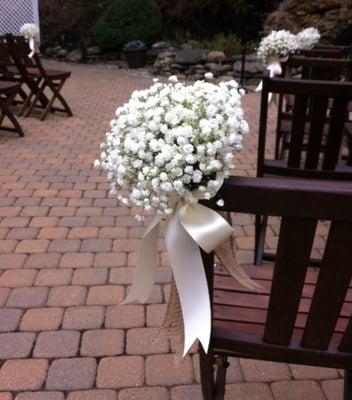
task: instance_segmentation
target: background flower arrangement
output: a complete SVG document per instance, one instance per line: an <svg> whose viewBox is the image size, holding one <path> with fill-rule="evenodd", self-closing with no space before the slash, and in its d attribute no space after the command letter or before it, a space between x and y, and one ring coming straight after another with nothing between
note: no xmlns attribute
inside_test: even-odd
<svg viewBox="0 0 352 400"><path fill-rule="evenodd" d="M318 29L311 27L301 31L296 35L298 43L299 49L304 50L308 50L314 47L319 41L321 37L321 35Z"/></svg>
<svg viewBox="0 0 352 400"><path fill-rule="evenodd" d="M301 50L307 50L312 48L320 41L320 32L315 28L311 27L301 31L296 35L286 30L273 31L267 36L262 39L257 50L257 56L266 64L272 63L274 61L281 61L287 59L289 55Z"/></svg>
<svg viewBox="0 0 352 400"><path fill-rule="evenodd" d="M36 40L37 41L39 41L39 30L38 26L32 23L25 23L27 24L23 24L20 29L20 33L28 40L32 38Z"/></svg>
<svg viewBox="0 0 352 400"><path fill-rule="evenodd" d="M285 30L278 31L273 31L267 36L262 39L258 48L257 54L258 58L262 60L266 64L274 60L282 60L286 58L291 54L298 50L298 44L296 36L290 32Z"/></svg>

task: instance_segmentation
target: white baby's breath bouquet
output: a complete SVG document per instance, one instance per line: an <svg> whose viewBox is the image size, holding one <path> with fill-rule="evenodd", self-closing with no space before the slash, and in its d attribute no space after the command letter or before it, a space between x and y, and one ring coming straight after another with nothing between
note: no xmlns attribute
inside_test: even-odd
<svg viewBox="0 0 352 400"><path fill-rule="evenodd" d="M36 40L37 41L39 41L39 29L37 25L33 23L25 23L27 24L23 24L20 29L20 33L28 40L32 38Z"/></svg>
<svg viewBox="0 0 352 400"><path fill-rule="evenodd" d="M135 218L143 220L143 212L155 210L161 217L173 214L172 199L181 197L188 203L196 203L199 198L209 199L214 196L220 187L224 178L228 177L233 166L233 151L241 149L243 136L248 130L241 105L241 93L235 81L222 82L218 85L210 82L211 75L207 74L208 81L201 80L189 85L179 82L175 76L170 77L168 83L155 82L149 89L136 91L132 95L128 103L117 109L115 119L111 121L111 129L106 136L106 141L102 143L100 160L95 160L95 167L101 167L107 171L107 178L110 184L112 195L117 195L122 204L140 206L142 213ZM126 195L118 194L119 189L125 190Z"/></svg>
<svg viewBox="0 0 352 400"><path fill-rule="evenodd" d="M298 49L298 44L296 36L290 32L286 30L281 30L277 31L273 30L269 35L263 38L260 43L258 48L257 53L258 58L262 60L264 64L268 65L273 62L281 61L287 59L289 55L295 53Z"/></svg>
<svg viewBox="0 0 352 400"><path fill-rule="evenodd" d="M301 50L308 50L313 48L319 41L321 37L321 35L318 29L313 27L309 27L299 32L296 36L296 37L298 44L298 48Z"/></svg>

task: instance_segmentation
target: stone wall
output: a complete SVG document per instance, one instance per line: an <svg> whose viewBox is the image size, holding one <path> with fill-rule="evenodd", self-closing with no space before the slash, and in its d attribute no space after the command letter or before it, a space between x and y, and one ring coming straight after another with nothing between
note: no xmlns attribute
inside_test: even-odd
<svg viewBox="0 0 352 400"><path fill-rule="evenodd" d="M311 26L318 28L322 34L323 41L335 43L336 42L344 44L352 44L352 5L350 0L283 0L276 11L269 15L265 23L265 32L267 33L274 29L287 29L296 32L301 29Z"/></svg>
<svg viewBox="0 0 352 400"><path fill-rule="evenodd" d="M217 78L233 77L239 80L241 75L242 63L242 56L226 57L224 53L220 51L212 51L204 49L193 49L190 45L186 44L178 48L170 47L167 42L159 42L154 44L148 52L148 68L155 76L165 76L176 75L181 79L197 80L203 78L205 73L210 72ZM59 46L48 47L42 51L46 56L60 60L76 63L82 62L93 63L97 62L102 63L113 64L121 68L127 68L127 65L123 59L123 53L117 52L104 52L97 46L92 46L88 47L83 50L77 49L70 51ZM257 60L256 54L247 54L246 58L244 78L247 84L257 82L261 76L264 68L263 64Z"/></svg>
<svg viewBox="0 0 352 400"><path fill-rule="evenodd" d="M226 57L225 54L219 51L212 51L200 49L193 49L185 45L182 49L168 48L162 48L157 52L155 60L152 65L152 70L154 74L163 76L176 75L181 79L187 79L194 80L203 78L205 73L210 72L216 77L231 77L240 78L242 65L242 56ZM263 64L258 61L255 54L246 55L245 74L246 81L257 81L261 75L263 70Z"/></svg>

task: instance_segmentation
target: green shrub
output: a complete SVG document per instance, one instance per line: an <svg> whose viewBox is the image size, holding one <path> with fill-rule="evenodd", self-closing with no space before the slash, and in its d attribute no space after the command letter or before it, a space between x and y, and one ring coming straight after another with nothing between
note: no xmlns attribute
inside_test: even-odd
<svg viewBox="0 0 352 400"><path fill-rule="evenodd" d="M125 43L135 40L141 40L149 44L158 37L161 31L161 13L157 3L153 0L113 0L107 9L105 10L92 29L92 33L95 40L103 49L121 49Z"/></svg>
<svg viewBox="0 0 352 400"><path fill-rule="evenodd" d="M222 51L226 56L232 56L241 53L242 49L241 41L239 37L235 34L230 34L232 33L226 35L222 33L216 35L210 40L206 40L202 41L203 47L212 50Z"/></svg>
<svg viewBox="0 0 352 400"><path fill-rule="evenodd" d="M173 46L178 47L182 44L186 43L190 44L193 48L198 48L212 50L221 51L227 56L233 56L242 53L242 46L240 37L234 33L223 34L225 33L219 33L210 38L195 39L191 39L191 34L189 31L180 29L175 31L172 38L171 43Z"/></svg>

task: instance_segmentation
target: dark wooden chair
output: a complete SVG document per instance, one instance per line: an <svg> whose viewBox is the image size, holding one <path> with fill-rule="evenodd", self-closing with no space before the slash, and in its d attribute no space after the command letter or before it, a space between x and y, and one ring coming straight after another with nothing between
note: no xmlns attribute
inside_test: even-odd
<svg viewBox="0 0 352 400"><path fill-rule="evenodd" d="M12 111L11 112L10 106L20 87L20 84L15 82L9 82L0 80L0 130L10 131L12 132L16 132L22 137L24 136L24 132ZM3 123L6 118L11 122L12 126L4 125Z"/></svg>
<svg viewBox="0 0 352 400"><path fill-rule="evenodd" d="M352 100L352 82L339 82L297 79L271 78L264 76L261 103L258 147L257 170L257 177L280 177L331 180L347 180L352 181L352 167L338 164L348 108L349 101ZM266 142L268 110L268 96L270 92L278 95L285 94L293 97L292 127L290 134L290 139L288 144L287 155L284 159L271 159L266 157ZM276 255L264 253L265 237L267 222L267 215L256 215L255 244L255 264L260 265L263 259L274 260ZM329 106L330 107L328 129L326 121ZM319 260L312 260L312 264L319 264Z"/></svg>
<svg viewBox="0 0 352 400"><path fill-rule="evenodd" d="M60 92L64 84L71 74L71 72L66 71L52 70L44 68L38 55L37 54L30 58L29 55L30 50L27 43L23 37L6 35L6 38L11 56L14 61L23 81L26 82L30 90L21 112L25 116L29 116L35 107L44 108L39 119L44 120L48 113L57 111L65 113L69 116L73 115L71 110L66 101ZM62 108L57 107L53 105L57 99L61 104ZM51 91L50 99L45 92L46 88Z"/></svg>
<svg viewBox="0 0 352 400"><path fill-rule="evenodd" d="M268 214L282 218L279 236L277 259L274 266L245 266L245 271L263 288L261 293L254 293L238 284L218 262L214 267L214 255L202 253L210 292L212 308L212 331L208 355L200 347L200 365L203 400L222 400L224 396L228 357L238 357L343 369L345 370L345 400L352 399L352 318L352 288L350 284L352 276L350 245L352 241L352 183L342 182L326 182L307 180L288 180L265 178L230 177L224 184L218 195L226 201L222 211L256 214ZM319 273L308 267L317 222L322 219L332 221L321 268Z"/></svg>
<svg viewBox="0 0 352 400"><path fill-rule="evenodd" d="M283 72L282 77L293 77L301 79L307 79L333 81L352 81L352 60L342 59L335 59L311 58L300 56L291 56L282 66ZM292 127L293 97L286 94L280 94L278 101L278 112L275 147L275 159L283 159L285 151L289 146L290 134ZM327 118L325 129L327 132L329 120ZM309 129L309 121L307 121L306 130Z"/></svg>
<svg viewBox="0 0 352 400"><path fill-rule="evenodd" d="M22 88L22 83L21 75L18 70L8 50L8 44L5 37L0 35L0 80L11 81L20 83L20 86L18 92L20 99L15 102L23 104L27 97L26 91Z"/></svg>

